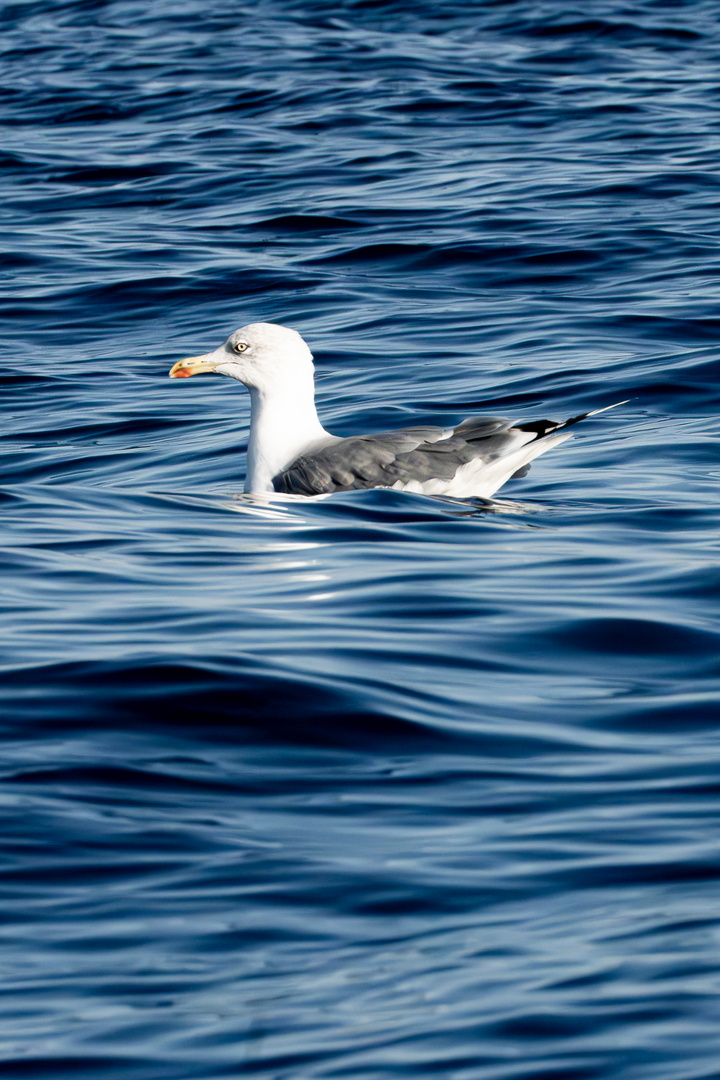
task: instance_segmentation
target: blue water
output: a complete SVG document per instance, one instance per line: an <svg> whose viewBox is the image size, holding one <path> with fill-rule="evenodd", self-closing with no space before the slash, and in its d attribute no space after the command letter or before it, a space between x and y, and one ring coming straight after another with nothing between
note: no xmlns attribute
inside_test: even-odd
<svg viewBox="0 0 720 1080"><path fill-rule="evenodd" d="M0 10L3 294L0 299L0 665L0 1073L9 1079L180 1080L184 1078L530 1080L703 1080L720 1075L720 468L717 449L720 370L720 31L716 4L600 1L585 7L535 0L473 2L278 0L23 0ZM632 399L576 428L575 437L504 488L495 507L376 490L259 506L242 497L250 400L241 386L216 376L171 383L166 372L177 358L213 349L237 326L265 319L296 327L316 352L320 416L339 435L419 423L451 423L483 410L523 420L566 416Z"/></svg>

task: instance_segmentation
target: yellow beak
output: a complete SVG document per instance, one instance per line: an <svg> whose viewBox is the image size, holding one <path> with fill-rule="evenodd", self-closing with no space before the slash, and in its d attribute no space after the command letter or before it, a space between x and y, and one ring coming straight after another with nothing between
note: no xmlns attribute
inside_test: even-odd
<svg viewBox="0 0 720 1080"><path fill-rule="evenodd" d="M169 377L174 378L186 378L204 372L211 372L215 370L215 365L207 360L207 354L201 356L191 357L176 362L169 371Z"/></svg>

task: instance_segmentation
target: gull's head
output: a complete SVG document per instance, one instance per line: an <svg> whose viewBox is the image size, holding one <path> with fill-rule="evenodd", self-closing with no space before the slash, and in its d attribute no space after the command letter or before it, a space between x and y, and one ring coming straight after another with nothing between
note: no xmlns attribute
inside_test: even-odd
<svg viewBox="0 0 720 1080"><path fill-rule="evenodd" d="M313 374L312 353L302 337L294 330L273 323L253 323L238 329L214 352L181 360L174 364L169 373L171 378L185 378L204 372L215 372L232 377L251 389L270 392L275 387L286 386Z"/></svg>

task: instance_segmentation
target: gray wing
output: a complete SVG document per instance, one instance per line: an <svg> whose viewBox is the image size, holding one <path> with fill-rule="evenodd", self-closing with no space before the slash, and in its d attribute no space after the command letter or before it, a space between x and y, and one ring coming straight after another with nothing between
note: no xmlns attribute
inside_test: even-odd
<svg viewBox="0 0 720 1080"><path fill-rule="evenodd" d="M517 445L516 440L509 432L513 425L509 420L492 416L480 416L465 420L455 429L428 426L407 428L391 432L345 438L300 457L273 480L274 491L289 494L314 495L361 488L390 487L397 482L424 481L433 478L451 480L461 466L475 459L494 460L510 447Z"/></svg>

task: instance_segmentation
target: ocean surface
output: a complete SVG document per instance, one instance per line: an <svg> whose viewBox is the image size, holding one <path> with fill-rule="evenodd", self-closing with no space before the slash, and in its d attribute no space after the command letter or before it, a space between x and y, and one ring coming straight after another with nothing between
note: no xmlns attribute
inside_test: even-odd
<svg viewBox="0 0 720 1080"><path fill-rule="evenodd" d="M720 1076L720 455L720 21L711 0L626 2L328 0L18 0L0 8L0 237L3 284L0 303L0 1072L5 1080L196 1080L249 1076L270 1080L707 1080ZM316 354L319 413L340 436L491 412L526 421L628 403L585 422L490 504L375 491L258 504L242 495L250 399L240 384L215 376L169 381L175 360L216 348L234 328L265 319L297 328Z"/></svg>

